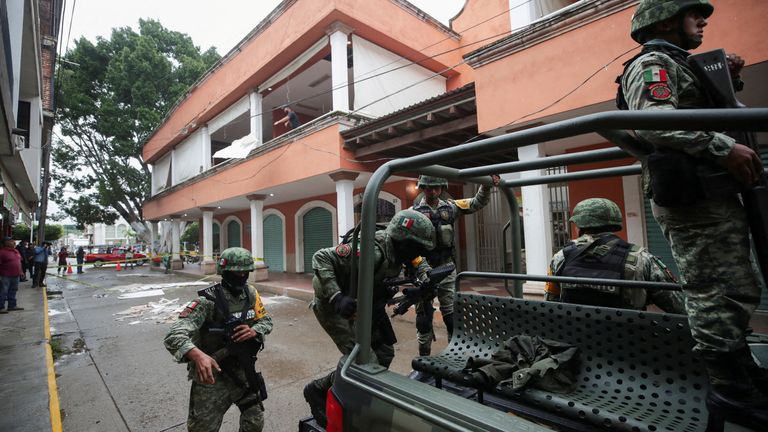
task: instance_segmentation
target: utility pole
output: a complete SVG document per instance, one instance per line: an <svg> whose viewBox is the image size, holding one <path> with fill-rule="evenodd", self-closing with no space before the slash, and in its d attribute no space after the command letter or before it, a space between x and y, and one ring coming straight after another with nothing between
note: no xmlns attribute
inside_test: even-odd
<svg viewBox="0 0 768 432"><path fill-rule="evenodd" d="M41 165L41 187L40 214L38 224L38 243L41 243L45 241L45 231L46 217L48 202L48 194L50 179L50 159L52 140L52 132L48 132L45 143L42 150ZM50 122L50 127L46 127L45 130L52 131L53 123L53 116L45 113L44 118L44 122Z"/></svg>

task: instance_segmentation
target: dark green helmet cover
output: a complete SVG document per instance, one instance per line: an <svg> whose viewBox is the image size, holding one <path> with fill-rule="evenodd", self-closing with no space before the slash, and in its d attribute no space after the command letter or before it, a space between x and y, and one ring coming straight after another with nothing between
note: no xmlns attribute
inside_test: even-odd
<svg viewBox="0 0 768 432"><path fill-rule="evenodd" d="M632 18L631 36L637 43L642 43L639 37L642 31L655 24L663 21L691 8L699 8L706 19L713 13L714 8L708 0L641 0Z"/></svg>

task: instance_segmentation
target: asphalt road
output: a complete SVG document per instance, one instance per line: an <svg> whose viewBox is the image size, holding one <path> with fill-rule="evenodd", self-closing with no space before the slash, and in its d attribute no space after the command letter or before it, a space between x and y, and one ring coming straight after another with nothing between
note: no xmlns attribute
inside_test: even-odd
<svg viewBox="0 0 768 432"><path fill-rule="evenodd" d="M161 342L175 315L172 311L195 297L195 292L205 285L167 287L173 283L190 283L196 280L185 276L163 274L145 267L117 272L113 268L87 269L85 274L60 278L49 276L49 290L62 290L62 295L49 301L52 333L59 340L63 351L71 351L55 363L65 431L184 431L190 386L185 366L175 363ZM334 368L340 356L334 345L317 323L306 301L263 293L265 306L276 324L257 363L267 382L269 396L265 403L265 431L295 431L300 418L307 417L309 410L302 396L303 386L313 379L326 374ZM399 341L392 370L402 373L410 372L410 360L417 352L414 324L403 320L395 320L394 325ZM221 431L237 431L239 410L233 406L225 417ZM120 295L147 292L146 288L163 290L163 294L149 297L121 299ZM442 329L434 349L440 350L446 343Z"/></svg>

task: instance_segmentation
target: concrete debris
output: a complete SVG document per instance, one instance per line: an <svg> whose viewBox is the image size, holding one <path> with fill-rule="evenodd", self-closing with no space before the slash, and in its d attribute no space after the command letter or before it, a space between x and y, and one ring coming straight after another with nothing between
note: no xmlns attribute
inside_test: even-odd
<svg viewBox="0 0 768 432"><path fill-rule="evenodd" d="M150 302L146 304L134 306L123 311L115 313L115 320L123 322L128 320L131 325L141 322L151 321L157 323L170 323L174 321L185 306L179 303L179 298L171 299L162 298L155 302Z"/></svg>
<svg viewBox="0 0 768 432"><path fill-rule="evenodd" d="M64 311L61 311L53 309L49 309L48 314L49 316L53 316L65 313Z"/></svg>
<svg viewBox="0 0 768 432"><path fill-rule="evenodd" d="M207 286L211 283L199 281L191 281L189 282L166 283L158 284L134 284L122 285L110 288L108 289L111 291L117 291L122 293L144 291L156 289L173 288L187 286Z"/></svg>
<svg viewBox="0 0 768 432"><path fill-rule="evenodd" d="M158 296L162 296L166 293L161 289L153 289L153 290L130 292L125 294L118 295L118 299L130 299L147 297Z"/></svg>

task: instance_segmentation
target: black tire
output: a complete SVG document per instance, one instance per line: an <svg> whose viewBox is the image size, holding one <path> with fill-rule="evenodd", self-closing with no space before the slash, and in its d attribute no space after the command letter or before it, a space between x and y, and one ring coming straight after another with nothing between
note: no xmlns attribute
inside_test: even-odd
<svg viewBox="0 0 768 432"><path fill-rule="evenodd" d="M141 260L137 260L135 263L136 266L143 266L145 262L143 259L139 259Z"/></svg>
<svg viewBox="0 0 768 432"><path fill-rule="evenodd" d="M93 262L94 267L99 267L103 266L104 262L101 260L99 259Z"/></svg>

